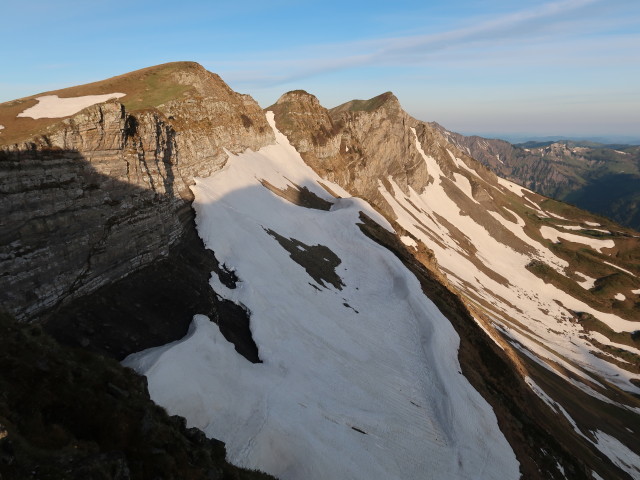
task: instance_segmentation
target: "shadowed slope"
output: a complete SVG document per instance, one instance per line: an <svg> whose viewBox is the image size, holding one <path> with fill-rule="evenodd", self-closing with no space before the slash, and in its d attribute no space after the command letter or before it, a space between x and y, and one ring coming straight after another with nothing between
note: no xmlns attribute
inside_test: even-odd
<svg viewBox="0 0 640 480"><path fill-rule="evenodd" d="M82 350L61 347L37 326L20 326L7 316L0 313L0 392L0 475L6 480L33 478L45 480L71 479L84 480L89 478L119 480L148 479L231 480L270 479L268 475L240 469L226 463L224 443L206 438L198 429L186 428L184 419L169 415L149 399L146 380L111 360Z"/></svg>

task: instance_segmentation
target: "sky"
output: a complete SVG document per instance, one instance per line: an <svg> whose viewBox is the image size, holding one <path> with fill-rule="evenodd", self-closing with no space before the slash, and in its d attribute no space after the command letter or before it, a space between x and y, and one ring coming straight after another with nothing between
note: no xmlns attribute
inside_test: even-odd
<svg viewBox="0 0 640 480"><path fill-rule="evenodd" d="M613 134L640 138L640 0L474 0L373 2L369 1L218 0L204 1L93 0L23 1L0 0L3 22L0 32L0 102L49 90L95 81L144 67L179 60L195 61L221 76L234 90L251 95L265 108L289 90L303 89L317 96L324 107L332 107L353 99L365 99L392 90L408 113L423 121L435 121L456 132L501 137L550 135L582 137Z"/></svg>

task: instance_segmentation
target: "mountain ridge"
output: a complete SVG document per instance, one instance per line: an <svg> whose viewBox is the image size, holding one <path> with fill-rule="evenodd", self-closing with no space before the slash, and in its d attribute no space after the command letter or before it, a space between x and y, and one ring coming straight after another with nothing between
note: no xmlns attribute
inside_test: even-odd
<svg viewBox="0 0 640 480"><path fill-rule="evenodd" d="M540 193L570 203L594 213L606 216L625 226L640 230L640 213L638 209L640 178L640 147L631 145L607 145L565 140L511 144L505 140L491 139L475 136L464 136L450 131L433 121L433 126L449 136L455 144L499 175ZM616 192L616 198L608 197L608 192ZM594 192L600 193L594 198Z"/></svg>
<svg viewBox="0 0 640 480"><path fill-rule="evenodd" d="M177 262L189 278L176 279L205 299L203 305L185 297L175 308L185 314L179 330L159 334L154 340L156 346L181 338L191 315L206 313L223 329L231 309L244 307L244 319L266 365L251 367L240 358L241 368L268 368L273 351L257 308L247 308L241 300L260 278L242 277L246 258L231 253L233 241L205 251L202 241L209 245L257 213L217 217L214 233L205 233L197 215L207 215L213 205L241 207L254 193L295 219L306 209L317 209L334 219L368 203L387 220L360 219L360 229L395 255L422 282L421 288L452 321L464 347L458 350L462 372L495 410L499 426L512 445L525 478L561 478L566 473L589 479L594 471L609 478L627 478L636 466L610 438L633 449L633 435L624 428L638 429L637 392L638 339L631 334L637 326L640 258L634 233L501 179L478 163L436 126L411 118L391 93L326 110L313 95L303 91L286 92L272 107L275 129L252 99L218 86L214 76L197 75L210 81L211 95L200 98L188 95L150 108L131 112L117 100L93 106L64 119L55 120L44 135L38 132L18 146L3 146L0 161L4 208L14 216L2 226L6 294L19 294L29 282L50 283L47 295L54 298L29 311L33 296L1 301L31 322L59 302L47 328L67 343L116 355L111 347L128 344L128 350L118 350L120 356L155 344L140 344L141 331L121 329L124 318L105 324L89 307L109 304L116 317L121 300L140 304L130 315L155 312L160 330L175 323L173 311L162 312L152 294L138 300L135 295L153 274L170 286L161 292L176 301L183 295L157 272L165 260ZM51 202L48 219L64 218L73 202L72 192L90 192L96 207L86 203L63 221L81 220L80 226L121 231L118 242L89 241L90 251L104 256L105 263L73 261L66 252L59 272L75 272L69 285L76 295L57 297L51 273L41 271L42 254L30 255L35 250L84 251L71 229L56 237L45 220L35 229L13 229L12 225L28 225L35 209ZM292 238L265 227L255 233L283 257L278 262L302 262L305 272L332 257L311 238L301 241L310 221L301 221ZM202 203L193 224L194 178L214 178L245 164L254 187ZM290 158L277 173L267 173L266 165L247 163L260 153ZM361 319L361 294L355 289L335 307ZM143 241L143 258L129 240L133 232L144 237L160 227L166 231L153 242ZM298 154L319 177L285 173ZM248 333L237 332L236 321L223 337L240 351ZM332 286L308 283L312 296L340 290L340 281ZM502 367L473 368L489 357ZM122 266L125 278L110 271L114 258ZM355 425L356 440L369 441L361 426ZM523 279L538 286L529 291L517 282ZM192 261L177 254L182 247L191 251ZM275 221L272 214L263 212L262 225ZM135 215L116 215L123 204ZM241 446L243 453L257 445L252 441ZM132 297L112 287L122 284ZM104 215L87 215L95 207ZM186 78L195 66L186 64ZM97 171L87 170L83 158ZM38 246L44 236L49 245ZM281 365L285 373L294 365ZM292 466L304 468L296 458ZM69 178L70 170L83 166Z"/></svg>

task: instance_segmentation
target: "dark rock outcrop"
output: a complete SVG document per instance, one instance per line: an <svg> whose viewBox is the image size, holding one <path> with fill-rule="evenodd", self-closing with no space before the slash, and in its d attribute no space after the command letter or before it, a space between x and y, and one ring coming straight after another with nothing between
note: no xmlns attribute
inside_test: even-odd
<svg viewBox="0 0 640 480"><path fill-rule="evenodd" d="M0 396L0 478L7 480L34 478L45 480L72 479L107 479L111 480L154 479L231 480L270 479L268 475L235 467L225 461L225 448L222 442L206 438L202 432L194 428L187 428L183 418L169 415L150 400L145 379L110 359L79 349L61 347L36 325L19 325L9 317L0 313Z"/></svg>
<svg viewBox="0 0 640 480"><path fill-rule="evenodd" d="M342 186L353 195L364 198L378 209L388 215L392 215L388 205L379 192L379 182L391 177L406 194L410 188L419 192L433 180L422 157L416 148L416 136L424 149L425 154L433 157L445 174L453 180L452 173L457 167L447 150L477 170L486 181L495 182L495 176L454 145L437 129L408 115L402 108L397 98L390 91L368 100L354 100L329 110L322 107L314 96L303 91L293 91L285 94L273 105L266 109L274 112L277 126L302 155L306 163L323 177ZM469 180L474 188L474 194L479 201L491 201L474 177L470 175Z"/></svg>

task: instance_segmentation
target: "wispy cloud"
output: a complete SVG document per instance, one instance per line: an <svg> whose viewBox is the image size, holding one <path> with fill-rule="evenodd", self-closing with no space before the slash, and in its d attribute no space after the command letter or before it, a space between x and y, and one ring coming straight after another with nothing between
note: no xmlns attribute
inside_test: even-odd
<svg viewBox="0 0 640 480"><path fill-rule="evenodd" d="M437 33L399 37L374 39L366 41L312 46L304 51L294 50L264 54L262 60L246 59L246 64L251 64L251 73L243 68L245 62L227 65L226 71L220 72L231 82L249 84L257 86L273 86L332 72L367 66L400 65L421 65L435 55L448 51L457 51L470 47L503 45L507 42L533 42L552 34L560 36L568 34L568 26L573 25L573 30L581 28L579 13L584 13L604 0L562 0L544 4L536 7L507 14L459 28ZM225 66L215 63L218 69Z"/></svg>

